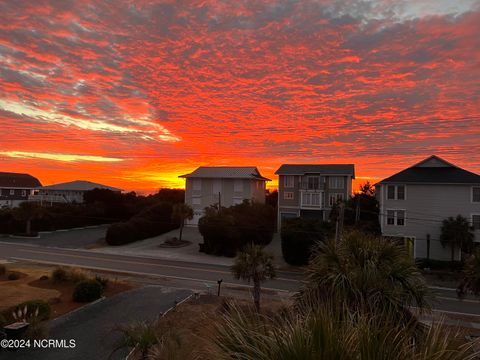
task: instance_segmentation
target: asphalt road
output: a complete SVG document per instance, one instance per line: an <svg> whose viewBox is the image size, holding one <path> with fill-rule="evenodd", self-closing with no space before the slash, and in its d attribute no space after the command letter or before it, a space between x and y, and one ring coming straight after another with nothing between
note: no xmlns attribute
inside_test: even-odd
<svg viewBox="0 0 480 360"><path fill-rule="evenodd" d="M93 269L152 276L167 279L173 279L190 284L195 283L202 285L207 284L215 285L218 279L223 279L223 285L250 287L242 281L235 280L232 276L228 266L195 263L182 261L145 258L112 254L95 253L84 250L78 250L51 248L27 245L0 243L0 258L8 258L16 260L31 261L62 265L83 267ZM433 289L437 294L437 301L434 305L434 309L448 312L480 316L480 301L473 299L457 300L455 291L451 289L438 289ZM266 281L262 289L290 292L299 289L303 275L295 272L279 271L276 279Z"/></svg>
<svg viewBox="0 0 480 360"><path fill-rule="evenodd" d="M69 249L80 248L84 248L88 245L91 245L96 243L104 238L107 229L109 225L101 225L99 226L95 226L78 229L59 230L52 232L42 232L39 234L40 238L14 238L8 237L0 238L0 242L5 242L23 244L28 244L39 245L48 247L71 248Z"/></svg>
<svg viewBox="0 0 480 360"><path fill-rule="evenodd" d="M167 292L162 287L154 286L150 286L132 290L87 306L50 322L49 340L65 340L68 345L71 339L75 341L75 347L67 348L36 348L24 349L14 352L0 352L0 359L19 360L33 359L38 360L72 360L95 359L108 359L121 336L119 332L114 330L117 326L131 324L139 321L154 320L159 314L164 312L174 305L174 301L180 302L192 293L186 290L171 291ZM111 360L124 359L129 350L124 349L113 354Z"/></svg>

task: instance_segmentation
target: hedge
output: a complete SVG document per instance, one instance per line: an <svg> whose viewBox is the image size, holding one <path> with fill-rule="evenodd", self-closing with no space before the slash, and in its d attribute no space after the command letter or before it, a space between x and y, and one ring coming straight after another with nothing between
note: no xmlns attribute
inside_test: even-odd
<svg viewBox="0 0 480 360"><path fill-rule="evenodd" d="M172 220L172 213L173 207L171 203L161 202L141 212L126 222L122 222L113 224L108 228L105 239L108 244L113 246L122 245L160 235L179 227L179 222L175 220Z"/></svg>
<svg viewBox="0 0 480 360"><path fill-rule="evenodd" d="M308 264L310 258L313 252L315 245L320 241L324 241L331 233L331 227L330 223L308 219L297 218L285 220L283 223L281 231L281 245L283 257L288 264L298 266L304 265Z"/></svg>

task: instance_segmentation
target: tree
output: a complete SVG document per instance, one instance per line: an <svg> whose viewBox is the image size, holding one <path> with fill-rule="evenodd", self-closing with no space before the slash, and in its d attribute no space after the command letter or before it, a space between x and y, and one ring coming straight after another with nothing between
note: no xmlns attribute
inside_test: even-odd
<svg viewBox="0 0 480 360"><path fill-rule="evenodd" d="M462 251L470 254L473 248L474 234L471 226L468 220L461 215L457 215L455 218L451 217L443 220L441 230L440 240L443 246L449 246L451 249L451 262L454 263L454 254L457 247Z"/></svg>
<svg viewBox="0 0 480 360"><path fill-rule="evenodd" d="M252 280L253 284L253 292L254 304L257 311L261 310L260 308L261 283L268 279L273 279L276 275L275 269L273 263L273 255L264 251L263 247L249 243L239 254L236 259L234 264L231 269L233 274L236 279L241 279L246 280L250 283Z"/></svg>
<svg viewBox="0 0 480 360"><path fill-rule="evenodd" d="M194 214L193 210L188 204L182 203L177 203L173 205L172 218L177 220L180 221L180 228L179 241L181 241L182 237L185 220L189 220L193 219Z"/></svg>
<svg viewBox="0 0 480 360"><path fill-rule="evenodd" d="M31 228L31 224L34 219L40 218L45 214L45 210L42 206L35 202L30 202L26 201L19 204L18 208L15 209L15 216L19 221L24 221L26 225L26 229L25 232L27 236L32 234Z"/></svg>
<svg viewBox="0 0 480 360"><path fill-rule="evenodd" d="M388 310L397 315L399 321L408 321L413 318L409 307L414 306L420 309L430 309L429 298L430 292L424 279L413 261L408 255L404 247L375 236L357 232L350 232L345 235L343 240L337 244L333 241L320 243L316 255L312 259L307 269L307 275L305 283L297 298L299 302L307 301L312 294L326 301L333 299L339 303L343 303L354 312L365 314L376 314Z"/></svg>
<svg viewBox="0 0 480 360"><path fill-rule="evenodd" d="M475 253L469 257L466 261L463 273L463 278L457 289L457 293L461 298L465 293L470 292L476 296L480 296L480 249L477 249Z"/></svg>

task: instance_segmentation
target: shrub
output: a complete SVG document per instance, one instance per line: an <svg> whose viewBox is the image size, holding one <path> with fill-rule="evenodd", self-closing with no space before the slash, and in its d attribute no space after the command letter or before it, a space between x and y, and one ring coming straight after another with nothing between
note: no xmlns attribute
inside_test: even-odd
<svg viewBox="0 0 480 360"><path fill-rule="evenodd" d="M11 272L10 274L9 272L7 279L10 280L18 280L20 278L20 274L16 272Z"/></svg>
<svg viewBox="0 0 480 360"><path fill-rule="evenodd" d="M41 321L49 319L51 314L51 309L50 304L43 300L31 300L18 304L11 310L16 312L19 310L23 311L26 307L27 309L26 317L27 319L33 316L38 308L37 320Z"/></svg>
<svg viewBox="0 0 480 360"><path fill-rule="evenodd" d="M105 239L108 244L113 246L122 245L160 235L179 227L179 222L175 220L172 220L172 210L173 208L171 203L161 202L150 207L141 212L126 222L112 224L107 231Z"/></svg>
<svg viewBox="0 0 480 360"><path fill-rule="evenodd" d="M330 224L323 221L298 218L285 220L283 223L281 231L281 245L283 257L288 264L298 266L307 264L313 252L315 246L318 242L326 240L330 233Z"/></svg>
<svg viewBox="0 0 480 360"><path fill-rule="evenodd" d="M67 279L72 282L75 283L82 282L80 281L88 280L89 277L87 272L84 270L76 268L74 268L68 271L67 272Z"/></svg>
<svg viewBox="0 0 480 360"><path fill-rule="evenodd" d="M108 278L97 275L96 275L94 279L95 280L101 284L103 290L105 290L107 286L109 281Z"/></svg>
<svg viewBox="0 0 480 360"><path fill-rule="evenodd" d="M200 250L210 254L227 256L232 257L236 256L237 251L242 249L245 245L251 243L264 246L270 243L273 237L275 222L275 210L269 205L254 203L245 200L242 204L236 205L229 208L222 208L220 212L214 207L208 208L204 217L199 220L199 230L204 240Z"/></svg>
<svg viewBox="0 0 480 360"><path fill-rule="evenodd" d="M60 267L56 267L52 272L51 277L54 283L56 283L63 282L68 280L68 275L67 271L64 268Z"/></svg>
<svg viewBox="0 0 480 360"><path fill-rule="evenodd" d="M0 264L0 276L2 276L6 274L6 266L2 264Z"/></svg>
<svg viewBox="0 0 480 360"><path fill-rule="evenodd" d="M73 294L73 300L76 302L90 302L99 299L102 295L103 290L101 285L98 281L94 280L85 280L76 284Z"/></svg>
<svg viewBox="0 0 480 360"><path fill-rule="evenodd" d="M437 260L422 258L417 258L415 261L417 265L420 269L428 268L432 270L451 271L461 271L463 268L463 261L454 261L453 263L450 261Z"/></svg>

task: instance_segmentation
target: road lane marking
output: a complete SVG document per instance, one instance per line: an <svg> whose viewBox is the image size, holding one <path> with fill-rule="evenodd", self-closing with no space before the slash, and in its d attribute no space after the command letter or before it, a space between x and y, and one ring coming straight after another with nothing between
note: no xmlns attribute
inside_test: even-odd
<svg viewBox="0 0 480 360"><path fill-rule="evenodd" d="M94 266L86 265L77 265L77 266L88 269L99 270L111 272L115 272L138 275L146 275L159 278L165 278L181 280L185 280L204 283L206 282L214 284L217 284L217 280L213 280L201 279L185 277L166 275L158 275L160 274L142 272L127 270L121 270L103 267ZM60 262L52 261L35 260L33 259L17 257L11 257L11 259L22 261L27 261L37 263L46 264L50 264L66 266L72 266L72 264ZM253 286L239 283L223 282L221 283L224 285L247 288L251 289ZM281 292L290 293L291 291L283 289L274 288L262 286L262 290L265 290Z"/></svg>
<svg viewBox="0 0 480 360"><path fill-rule="evenodd" d="M61 254L57 254L50 252L34 250L26 249L18 249L18 251L23 252L35 253L42 254L46 254L50 256L65 256L75 258L82 258L90 260L96 260L107 261L115 263L136 264L136 265L151 266L168 268L188 270L195 271L200 271L213 273L226 274L231 275L231 272L224 271L218 270L214 270L204 269L192 267L173 265L146 263L138 261L133 261L112 259L95 256L94 257L88 256L68 254L63 253ZM275 280L293 282L298 283L302 281L300 280L284 278L275 278Z"/></svg>

